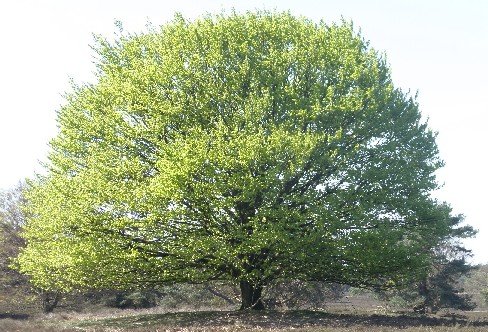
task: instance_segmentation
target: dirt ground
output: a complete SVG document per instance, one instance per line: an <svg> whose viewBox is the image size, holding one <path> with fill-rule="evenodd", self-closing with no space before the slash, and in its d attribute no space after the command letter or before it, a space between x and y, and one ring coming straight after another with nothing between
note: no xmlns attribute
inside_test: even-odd
<svg viewBox="0 0 488 332"><path fill-rule="evenodd" d="M132 310L130 311L110 312L95 314L66 313L46 315L41 315L33 317L0 315L0 331L294 331L329 332L370 331L458 331L475 332L488 331L488 312L471 312L424 316L409 314L342 313L335 313L319 311L265 311L261 312L239 311L204 311L182 312L157 312L153 310Z"/></svg>

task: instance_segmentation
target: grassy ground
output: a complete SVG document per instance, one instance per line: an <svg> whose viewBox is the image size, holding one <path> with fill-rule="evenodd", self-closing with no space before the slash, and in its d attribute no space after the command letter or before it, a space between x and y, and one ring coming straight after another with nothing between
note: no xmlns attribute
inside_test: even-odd
<svg viewBox="0 0 488 332"><path fill-rule="evenodd" d="M346 313L328 313L320 311L273 311L257 312L220 311L166 312L158 312L154 310L110 312L95 314L71 314L67 313L32 317L18 316L4 316L0 321L0 331L177 331L288 331L301 332L306 331L319 332L400 331L408 332L431 331L456 331L475 332L488 331L488 313L469 313L444 316L424 316L400 314Z"/></svg>

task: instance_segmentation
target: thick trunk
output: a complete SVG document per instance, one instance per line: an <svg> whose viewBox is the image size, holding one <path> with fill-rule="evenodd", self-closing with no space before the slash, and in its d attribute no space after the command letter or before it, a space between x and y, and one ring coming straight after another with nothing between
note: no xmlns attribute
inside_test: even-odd
<svg viewBox="0 0 488 332"><path fill-rule="evenodd" d="M255 310L264 310L264 304L261 299L262 291L263 287L259 285L254 285L246 281L242 280L240 281L241 297L242 301L241 305L240 310L250 309Z"/></svg>

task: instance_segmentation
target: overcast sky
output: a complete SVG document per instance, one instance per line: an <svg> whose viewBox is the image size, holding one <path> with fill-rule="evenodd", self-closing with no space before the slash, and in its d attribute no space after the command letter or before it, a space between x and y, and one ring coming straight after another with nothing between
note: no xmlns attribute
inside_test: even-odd
<svg viewBox="0 0 488 332"><path fill-rule="evenodd" d="M488 263L488 225L485 221L488 180L486 169L486 125L488 106L488 1L467 0L450 1L446 0L320 1L155 1L143 0L133 1L1 0L0 8L0 189L12 187L21 179L32 176L35 171L41 171L40 162L46 160L49 140L56 135L56 111L63 102L62 94L70 89L69 78L81 82L93 80L93 33L111 37L117 30L113 22L120 20L127 32L143 32L148 21L156 25L169 21L176 11L191 19L206 13L214 13L233 8L238 11L258 9L288 10L297 15L303 15L317 21L323 19L327 22L338 21L342 17L353 22L375 49L386 53L395 85L418 95L422 113L429 121L430 127L439 132L438 145L446 165L438 174L439 182L446 184L435 195L451 204L455 212L465 214L468 223L479 229L479 237L466 243L475 253L475 262Z"/></svg>

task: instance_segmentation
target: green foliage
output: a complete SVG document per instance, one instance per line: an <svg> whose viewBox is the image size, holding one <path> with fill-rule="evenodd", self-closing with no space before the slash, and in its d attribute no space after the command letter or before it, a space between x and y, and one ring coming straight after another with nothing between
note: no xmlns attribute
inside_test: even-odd
<svg viewBox="0 0 488 332"><path fill-rule="evenodd" d="M401 288L392 290L380 290L376 293L384 300L395 306L406 308L412 308L419 312L429 312L434 313L443 308L450 308L462 310L472 310L476 306L472 299L472 294L466 294L463 285L464 281L478 267L467 264L466 259L472 255L461 243L461 239L474 236L476 232L471 226L467 225L460 226L463 221L462 215L446 219L445 226L449 231L430 238L430 244L424 250L430 252L431 264L427 274L423 277Z"/></svg>
<svg viewBox="0 0 488 332"><path fill-rule="evenodd" d="M29 219L23 233L27 246L18 259L21 271L29 275L35 284L46 289L58 289L148 286L170 282L225 280L248 283L257 290L275 280L302 280L346 283L361 287L383 287L401 284L424 273L431 257L423 251L433 234L447 232L444 222L450 212L431 199L429 193L437 187L434 173L441 165L433 134L422 120L415 100L393 86L385 60L348 24L319 24L284 13L257 12L243 15L209 16L190 23L179 16L166 25L143 34L122 36L113 43L98 38L98 82L75 87L58 114L59 134L51 143L49 174L33 182L27 196Z"/></svg>
<svg viewBox="0 0 488 332"><path fill-rule="evenodd" d="M430 280L432 286L428 297L432 304L430 305L434 310L443 307L464 310L471 310L475 308L475 305L472 301L470 296L462 293L465 290L459 287L459 278L464 275L467 275L474 267L467 265L464 260L455 260L442 265L435 275Z"/></svg>
<svg viewBox="0 0 488 332"><path fill-rule="evenodd" d="M466 263L466 259L471 256L471 252L464 247L460 241L462 239L474 236L476 232L470 225L460 226L464 219L461 215L448 219L449 233L433 241L436 245L431 248L432 262L430 271L427 277L418 284L419 293L423 300L420 306L423 310L434 312L442 308L452 308L462 310L471 310L475 308L470 295L464 293L464 290L461 284L461 279L469 275L475 267Z"/></svg>

